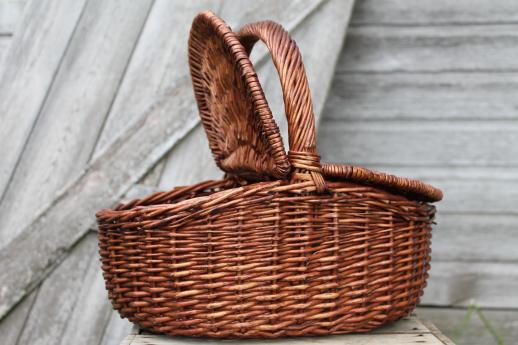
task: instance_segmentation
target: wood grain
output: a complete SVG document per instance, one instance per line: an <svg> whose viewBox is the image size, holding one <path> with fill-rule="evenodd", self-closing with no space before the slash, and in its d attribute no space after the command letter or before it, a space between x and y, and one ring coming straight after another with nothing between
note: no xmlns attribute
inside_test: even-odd
<svg viewBox="0 0 518 345"><path fill-rule="evenodd" d="M518 8L518 3L512 0L501 0L497 1L479 0L458 0L454 1L444 0L438 0L421 2L417 5L414 0L384 0L381 4L379 0L364 0L356 2L352 25L427 25L450 24L469 24L478 23L483 24L514 23L518 23L516 15Z"/></svg>
<svg viewBox="0 0 518 345"><path fill-rule="evenodd" d="M518 296L515 292L518 281L518 268L515 262L464 262L454 261L450 262L432 261L432 267L430 274L429 283L421 302L424 305L453 306L466 306L473 301L481 306L493 308L518 308Z"/></svg>
<svg viewBox="0 0 518 345"><path fill-rule="evenodd" d="M518 253L516 249L516 244L513 240L516 236L516 225L518 222L518 215L494 214L483 214L471 213L465 214L441 212L440 206L437 218L437 224L433 231L432 242L432 255L433 263L440 261L463 261L470 262L474 261L493 262L518 262Z"/></svg>
<svg viewBox="0 0 518 345"><path fill-rule="evenodd" d="M49 90L35 126L20 158L12 178L0 205L0 236L5 244L14 238L32 221L41 208L52 202L57 192L65 187L70 180L81 173L89 160L105 118L123 75L134 46L152 1L131 2L131 6L123 1L113 1L104 5L102 1L90 1L87 5L59 69ZM27 172L37 172L37 174L27 174Z"/></svg>
<svg viewBox="0 0 518 345"><path fill-rule="evenodd" d="M110 302L104 297L106 293L105 285L99 261L95 252L92 256L88 267L86 273L82 279L82 284L80 288L75 287L71 284L66 284L63 288L72 292L77 300L74 308L68 317L66 324L66 328L60 335L62 345L72 344L77 345L81 345L100 344L106 333L106 328L109 324L110 319L112 315L112 307ZM85 239L81 241L80 246L83 242L92 241L97 249L97 235L92 233L87 235ZM78 253L72 253L63 263L74 260Z"/></svg>
<svg viewBox="0 0 518 345"><path fill-rule="evenodd" d="M0 112L3 125L0 128L0 137L4 138L4 143L0 147L0 154L2 161L0 168L0 197L7 186L42 106L47 96L48 91L52 84L56 73L59 68L84 6L85 0L65 2L57 0L44 2L35 0L27 3L26 13L21 20L19 32L11 44L10 51L4 62L6 67L0 78Z"/></svg>
<svg viewBox="0 0 518 345"><path fill-rule="evenodd" d="M20 336L26 323L27 318L31 310L36 297L37 297L37 289L23 298L17 306L8 314L4 318L0 320L0 333L2 336L2 342L5 344L15 344Z"/></svg>
<svg viewBox="0 0 518 345"><path fill-rule="evenodd" d="M344 73L336 74L326 103L325 114L325 121L334 120L413 120L426 121L447 120L451 121L466 120L470 121L477 120L515 120L517 116L518 100L515 96L514 90L518 87L518 73L492 73L482 72L460 73L419 73Z"/></svg>
<svg viewBox="0 0 518 345"><path fill-rule="evenodd" d="M134 183L152 166L188 131L197 123L192 118L192 104L189 100L190 91L187 87L189 80L185 80L178 89L171 93L170 102L177 111L177 117L165 116L162 107L157 106L156 110L134 125L85 170L67 189L60 193L53 204L49 206L5 248L0 251L0 261L6 263L0 274L1 290L0 315L3 316L14 304L18 300L34 287L36 283L43 279L56 261L63 257L67 249L83 236L91 224L93 215L101 206L115 203L125 192ZM8 260L20 252L31 252L37 255L18 257L17 262Z"/></svg>
<svg viewBox="0 0 518 345"><path fill-rule="evenodd" d="M383 121L324 121L319 132L319 146L325 161L334 162L352 162L359 165L371 165L456 166L518 166L518 146L509 144L518 142L518 123L514 121L471 121L467 122L445 121L424 122L420 121L394 121L389 124Z"/></svg>
<svg viewBox="0 0 518 345"><path fill-rule="evenodd" d="M97 248L95 236L88 236L87 240L83 242L73 250L79 255L74 255L73 259L62 263L57 268L42 285L38 293L38 297L34 304L21 334L17 343L18 345L59 344L62 335L66 330L71 312L76 308L79 294L77 292L83 285L83 279L86 272L95 255Z"/></svg>
<svg viewBox="0 0 518 345"><path fill-rule="evenodd" d="M96 141L105 116L111 104L111 100L118 87L119 79L123 74L127 60L131 54L132 44L137 38L151 2L145 1L127 5L120 2L112 2L105 7L100 1L90 1L84 10L50 90L31 136L18 165L18 171L39 171L39 174L16 174L0 207L0 214L4 215L0 224L1 233L7 241L15 236L25 223L27 225L45 203L49 203L58 191L72 178L84 169ZM94 327L92 334L102 334L104 327L102 307L105 315L110 308L106 300L93 297L94 300L103 304L89 303L90 309L86 308L80 315L86 318L86 325ZM45 310L33 309L30 314L32 318L45 318ZM62 293L78 293L77 287L64 284L63 289L73 289ZM64 335L64 340L82 333L76 329ZM71 309L70 315L62 317L73 324L76 316ZM75 256L81 253L72 252L69 260L78 260ZM38 293L37 304L40 299L49 297ZM92 330L84 325L78 325L83 330ZM8 211L14 207L18 212ZM87 341L89 337L81 337Z"/></svg>
<svg viewBox="0 0 518 345"><path fill-rule="evenodd" d="M518 43L518 25L462 25L415 27L384 27L368 26L354 27L349 30L345 51L341 56L337 70L341 72L409 72L470 71L516 71L518 67L518 52L515 48Z"/></svg>
<svg viewBox="0 0 518 345"><path fill-rule="evenodd" d="M151 10L147 24L144 28L135 48L133 56L127 68L126 74L120 85L119 91L106 120L95 149L94 158L98 157L108 146L130 126L158 106L170 106L168 101L178 86L179 81L187 79L188 75L187 54L187 39L192 20L196 13L204 9L217 8L221 5L219 1L211 1L191 2L190 1L157 1ZM169 107L165 116L175 117L177 110ZM194 118L194 107L193 95L187 95L188 100L193 102L192 113Z"/></svg>

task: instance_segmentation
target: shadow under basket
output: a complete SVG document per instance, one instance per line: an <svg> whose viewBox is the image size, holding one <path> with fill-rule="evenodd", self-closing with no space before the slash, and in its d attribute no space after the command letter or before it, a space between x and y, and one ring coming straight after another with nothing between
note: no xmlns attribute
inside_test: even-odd
<svg viewBox="0 0 518 345"><path fill-rule="evenodd" d="M429 267L431 230L435 209L430 203L442 199L441 191L419 181L397 177L349 165L322 164L316 152L315 126L310 94L300 54L295 43L281 26L270 21L248 24L236 34L220 19L210 12L202 12L194 19L189 42L189 64L200 115L216 162L226 174L225 179L176 188L98 212L100 256L109 297L122 316L150 331L172 335L239 338L267 338L365 332L407 315L414 309L425 287ZM257 40L263 41L269 49L281 80L288 126L290 152L286 154L282 140L248 55Z"/></svg>

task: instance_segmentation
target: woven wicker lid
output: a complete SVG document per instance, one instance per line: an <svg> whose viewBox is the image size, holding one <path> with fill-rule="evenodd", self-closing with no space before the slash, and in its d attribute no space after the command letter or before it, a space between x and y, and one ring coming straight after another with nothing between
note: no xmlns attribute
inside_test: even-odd
<svg viewBox="0 0 518 345"><path fill-rule="evenodd" d="M255 180L282 179L313 181L317 192L327 191L326 180L340 180L378 187L417 200L431 202L442 200L442 191L424 182L383 173L352 165L322 164L316 148L315 124L310 90L300 52L295 42L279 24L269 21L260 22L246 25L236 34L219 18L210 12L202 12L194 19L189 40L189 61L194 90L201 118L216 162L223 171L243 178ZM288 124L289 154L286 154L278 127L274 120L249 56L254 44L259 40L266 44L279 74Z"/></svg>
<svg viewBox="0 0 518 345"><path fill-rule="evenodd" d="M273 178L283 179L287 177L290 170L290 166L278 127L273 117L254 69L242 44L224 21L207 10L196 16L192 25L189 41L189 63L195 95L203 125L216 163L223 171L249 179L262 180Z"/></svg>

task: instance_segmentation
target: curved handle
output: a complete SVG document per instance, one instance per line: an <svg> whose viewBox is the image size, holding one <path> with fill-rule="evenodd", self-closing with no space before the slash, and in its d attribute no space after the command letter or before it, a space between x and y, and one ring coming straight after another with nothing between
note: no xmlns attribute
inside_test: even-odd
<svg viewBox="0 0 518 345"><path fill-rule="evenodd" d="M315 120L309 87L301 55L295 42L281 25L271 21L263 21L245 25L238 33L239 38L249 55L255 43L260 40L266 45L271 54L273 62L278 72L283 92L283 96L288 125L289 147L288 157L293 168L292 179L297 180L313 180L317 191L321 192L327 189L322 173L320 158L316 150Z"/></svg>

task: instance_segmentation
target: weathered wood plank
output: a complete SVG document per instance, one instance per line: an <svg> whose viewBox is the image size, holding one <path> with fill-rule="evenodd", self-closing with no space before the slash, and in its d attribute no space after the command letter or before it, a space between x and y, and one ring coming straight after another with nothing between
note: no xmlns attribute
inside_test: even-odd
<svg viewBox="0 0 518 345"><path fill-rule="evenodd" d="M465 261L509 261L518 262L518 256L516 236L518 232L518 214L513 215L497 214L481 214L471 213L467 214L445 213L446 209L440 203L438 207L439 211L436 220L437 224L434 228L432 239L432 257L434 261L450 261L454 260Z"/></svg>
<svg viewBox="0 0 518 345"><path fill-rule="evenodd" d="M22 171L40 171L37 175L17 174L11 184L12 195L7 193L0 208L0 227L5 243L16 235L16 229L21 229L23 223L27 224L43 204L48 203L70 178L82 171L89 159L98 134L124 71L125 67L152 1L145 1L129 4L118 2L111 2L105 6L101 1L90 1L86 7L47 97L45 104L18 167ZM107 320L103 319L102 311L107 316L110 308L105 298L100 299L95 296L92 300L102 303L87 302L88 309L83 310L80 315L86 318L86 322L72 330L68 327L63 339L79 337L68 343L79 343L79 338L88 342L92 336L101 336ZM33 318L46 318L45 311L35 309L30 313ZM75 315L71 309L70 316L63 319L71 319L68 325L74 325ZM80 330L90 330L90 337L80 337ZM79 253L73 252L70 256L70 260L77 260ZM77 287L63 286L74 289L74 293L78 293ZM15 204L23 204L23 207L16 208ZM86 286L94 286L90 280ZM47 297L38 294L39 298ZM20 184L24 188L16 188ZM13 206L15 211L9 211Z"/></svg>
<svg viewBox="0 0 518 345"><path fill-rule="evenodd" d="M147 15L151 1L141 1L128 3L124 1L114 1L107 3L100 1L90 1L86 7L75 34L72 39L38 118L37 124L33 130L0 206L0 237L6 244L29 224L41 207L50 203L58 191L64 187L68 181L82 171L89 160L105 118L118 87L133 48ZM22 173L38 171L37 174Z"/></svg>
<svg viewBox="0 0 518 345"><path fill-rule="evenodd" d="M0 315L4 315L17 301L35 286L52 269L55 262L63 257L63 253L88 230L92 215L100 206L115 203L129 187L142 177L173 145L198 123L194 110L190 82L186 77L178 80L175 86L159 98L141 119L128 128L109 148L105 149L79 177L58 195L54 203L45 208L33 223L23 230L21 234L6 248L0 251L0 261L5 263L4 268L0 273L0 281L2 285L0 289ZM36 255L25 256L14 262L8 259L20 252L32 252ZM171 117L172 112L177 116Z"/></svg>
<svg viewBox="0 0 518 345"><path fill-rule="evenodd" d="M103 205L114 204L125 192L132 185L172 147L196 123L191 116L193 104L190 98L189 81L185 79L167 100L178 115L174 117L168 116L169 112L164 112L163 104L158 104L140 121L133 126L83 172L69 187L59 194L54 203L46 208L31 225L24 229L8 247L0 251L0 262L5 263L0 275L1 289L0 315L4 315L7 310L39 281L44 277L55 261L63 256L64 251L76 242L87 231L92 221L92 215ZM21 252L30 252L35 254L21 257L15 262L9 259Z"/></svg>
<svg viewBox="0 0 518 345"><path fill-rule="evenodd" d="M518 146L508 144L518 142L518 123L514 121L473 121L467 122L445 121L424 122L416 121L391 121L389 126L385 121L324 121L321 125L319 136L319 147L326 161L342 162L346 161L361 165L373 165L456 166L518 166Z"/></svg>
<svg viewBox="0 0 518 345"><path fill-rule="evenodd" d="M29 294L8 314L4 318L0 320L0 332L3 344L16 344L19 337L25 325L28 316L32 308L35 299L37 294L37 289Z"/></svg>
<svg viewBox="0 0 518 345"><path fill-rule="evenodd" d="M22 16L22 14L26 1L24 0L0 0L0 36L7 35L12 35Z"/></svg>
<svg viewBox="0 0 518 345"><path fill-rule="evenodd" d="M369 26L353 27L349 31L345 49L346 53L341 55L337 70L343 73L350 72L396 72L401 71L408 72L469 71L505 71L518 69L518 50L514 48L518 43L518 25L473 26L467 25L457 26L402 27L375 27Z"/></svg>
<svg viewBox="0 0 518 345"><path fill-rule="evenodd" d="M112 312L112 308L111 304L106 297L106 290L99 261L95 253L92 257L88 268L84 277L82 278L83 282L79 289L71 284L66 284L63 288L67 290L72 290L77 301L73 310L69 315L66 323L66 327L60 335L60 344L65 345L71 344L80 345L100 344L104 337L106 327L109 323ZM93 241L97 249L97 235L92 233L88 235L82 242L89 241ZM72 253L63 263L74 260L74 256L79 255L79 253Z"/></svg>
<svg viewBox="0 0 518 345"><path fill-rule="evenodd" d="M430 321L426 319L423 319L419 321L421 321L425 327L427 327L431 332L434 335L445 345L455 345L452 340L445 335Z"/></svg>
<svg viewBox="0 0 518 345"><path fill-rule="evenodd" d="M156 105L171 97L179 81L188 76L187 51L187 45L188 35L193 17L200 11L208 8L217 11L220 1L191 2L187 1L157 1L150 12L148 24L144 28L123 82L121 83L119 93L115 99L95 149L94 157L96 157L128 127ZM176 116L174 107L168 116ZM189 96L189 101L194 97Z"/></svg>
<svg viewBox="0 0 518 345"><path fill-rule="evenodd" d="M179 185L187 185L206 180L222 178L223 174L216 165L211 154L203 127L199 124L176 145L166 157L164 169L159 181L159 189L166 190ZM193 152L196 152L197 159L192 159Z"/></svg>
<svg viewBox="0 0 518 345"><path fill-rule="evenodd" d="M0 167L0 196L2 195L10 179L16 164L47 95L68 45L84 6L86 0L74 1L35 1L27 2L25 13L20 24L20 28L11 44L8 55L4 61L5 67L0 79L0 111L2 123L0 127L0 137L4 139L0 148L0 156L2 160Z"/></svg>
<svg viewBox="0 0 518 345"><path fill-rule="evenodd" d="M518 11L518 2L511 0L501 0L497 1L485 0L458 0L454 1L444 0L425 1L418 4L412 0L384 0L381 2L378 0L363 0L356 3L351 25L407 25L468 24L477 23L484 24L488 23L492 24L503 23L518 23L518 18L515 16Z"/></svg>
<svg viewBox="0 0 518 345"><path fill-rule="evenodd" d="M268 343L275 344L313 344L313 343L334 345L343 344L353 344L372 345L385 344L389 345L396 344L422 344L445 345L437 337L416 318L412 317L404 318L400 321L367 334L355 334L331 336L311 338L307 337L276 339L268 340ZM168 337L144 333L128 336L123 344L139 345L140 344L170 345L179 344L201 344L199 343L217 344L221 343L221 340L196 339L183 337ZM261 344L265 341L253 339L251 340L227 340L228 343L250 344Z"/></svg>
<svg viewBox="0 0 518 345"><path fill-rule="evenodd" d="M460 262L456 261L448 262L436 261L432 259L430 277L421 302L424 305L449 306L467 306L473 301L481 306L492 308L518 308L518 296L515 291L518 284L518 265L514 262Z"/></svg>
<svg viewBox="0 0 518 345"><path fill-rule="evenodd" d="M97 251L96 238L92 235L88 235L87 240L80 243L73 251L77 253L73 258L62 263L57 268L42 285L38 294L39 295L28 318L17 345L42 345L55 344L59 343L62 335L65 330L71 312L76 308L78 296L77 290L80 290L84 283L83 279L88 268L92 260L96 260L95 256Z"/></svg>
<svg viewBox="0 0 518 345"><path fill-rule="evenodd" d="M125 319L122 319L116 311L112 311L109 321L104 332L102 342L101 340L100 345L117 345L121 343L130 333L133 327L131 323Z"/></svg>
<svg viewBox="0 0 518 345"><path fill-rule="evenodd" d="M473 314L470 321L459 338L459 332L463 327L463 320L467 313L467 309L461 308L433 308L419 307L417 313L421 319L423 317L431 321L446 335L455 341L457 345L479 345L496 344L495 340L478 316ZM482 309L483 315L489 320L499 336L502 338L504 344L514 344L518 336L518 328L515 326L518 319L518 310L514 310Z"/></svg>
<svg viewBox="0 0 518 345"><path fill-rule="evenodd" d="M516 207L518 204L518 191L515 187L518 183L517 179L509 180L499 180L496 175L495 178L486 180L456 179L438 181L432 179L426 180L446 191L447 196L440 205L447 212L464 213L477 214L475 213L494 214L501 214L518 215Z"/></svg>
<svg viewBox="0 0 518 345"><path fill-rule="evenodd" d="M279 18L292 33L303 55L306 71L312 92L315 113L317 118L320 116L333 75L336 61L339 54L352 6L352 1L328 1L314 9L312 13L307 13L307 18L302 15L292 22ZM216 166L213 161L203 129L199 125L183 140L171 152L168 156L160 184L161 188L166 189L176 185L195 183L203 180L221 177L222 174ZM286 123L284 115L284 108L277 73L273 66L268 60L261 60L255 55L252 60L257 62L257 72L271 108L280 127L282 132L286 133ZM246 21L261 20L260 15L255 15ZM192 152L196 152L198 159L192 160ZM326 60L327 64L321 64L322 60ZM299 25L298 20L305 19ZM288 142L284 135L284 143ZM274 4L282 4L275 1Z"/></svg>
<svg viewBox="0 0 518 345"><path fill-rule="evenodd" d="M517 116L518 100L514 92L518 87L518 73L472 73L380 73L348 73L336 74L326 104L325 112L326 120L424 120L428 121L437 120L515 120ZM341 54L350 54L345 49Z"/></svg>

